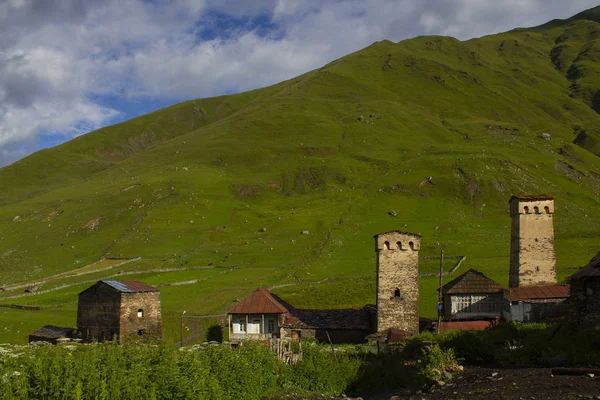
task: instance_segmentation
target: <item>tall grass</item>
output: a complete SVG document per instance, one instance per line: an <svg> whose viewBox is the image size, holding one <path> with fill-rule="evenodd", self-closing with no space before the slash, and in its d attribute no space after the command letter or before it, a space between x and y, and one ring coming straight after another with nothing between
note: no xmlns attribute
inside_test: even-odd
<svg viewBox="0 0 600 400"><path fill-rule="evenodd" d="M363 393L404 386L421 387L428 383L420 369L434 367L426 362L419 365L405 361L400 352L389 352L379 355L367 352L360 346L338 347L334 354L329 347L305 341L302 360L292 365L284 364L265 347L251 342L235 350L222 345L195 346L180 348L140 344L120 346L115 344L65 345L0 346L0 399L253 399L292 393L338 395L346 393Z"/></svg>

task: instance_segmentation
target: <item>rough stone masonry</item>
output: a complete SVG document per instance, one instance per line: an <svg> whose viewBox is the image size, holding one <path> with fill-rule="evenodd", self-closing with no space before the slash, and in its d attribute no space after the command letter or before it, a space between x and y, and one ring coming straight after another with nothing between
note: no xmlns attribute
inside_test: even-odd
<svg viewBox="0 0 600 400"><path fill-rule="evenodd" d="M510 214L512 219L509 288L552 284L556 284L557 279L553 224L554 202L553 197L542 195L523 195L519 196L512 196L510 200Z"/></svg>
<svg viewBox="0 0 600 400"><path fill-rule="evenodd" d="M377 332L384 332L391 328L398 328L415 334L419 332L419 299L418 276L418 254L420 246L420 236L415 234L396 231L384 233L375 236L377 257Z"/></svg>

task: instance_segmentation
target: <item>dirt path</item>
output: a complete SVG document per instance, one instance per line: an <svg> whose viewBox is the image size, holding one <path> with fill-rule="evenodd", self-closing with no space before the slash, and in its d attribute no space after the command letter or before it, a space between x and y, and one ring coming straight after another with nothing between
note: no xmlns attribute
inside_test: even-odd
<svg viewBox="0 0 600 400"><path fill-rule="evenodd" d="M472 367L466 367L463 374L456 377L454 381L442 387L436 387L432 392L416 392L405 389L400 389L374 394L364 394L360 397L336 397L320 395L307 398L290 395L285 395L280 399L293 400L305 399L310 400L462 400L560 400L600 399L600 377L576 376L552 376L551 369L539 368L507 369L496 369Z"/></svg>
<svg viewBox="0 0 600 400"><path fill-rule="evenodd" d="M443 387L440 387L429 393L392 393L362 397L365 399L422 400L462 399L467 400L515 400L528 399L533 400L554 399L558 400L581 399L600 399L600 377L591 378L587 376L552 376L551 369L538 368L516 369L497 369L468 367L462 376L458 376L453 382Z"/></svg>

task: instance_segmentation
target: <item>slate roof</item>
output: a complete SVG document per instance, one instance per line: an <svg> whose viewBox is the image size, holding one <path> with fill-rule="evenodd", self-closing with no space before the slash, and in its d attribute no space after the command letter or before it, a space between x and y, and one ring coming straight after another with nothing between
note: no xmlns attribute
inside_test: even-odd
<svg viewBox="0 0 600 400"><path fill-rule="evenodd" d="M57 326L47 325L30 333L30 336L48 338L48 339L71 338L75 330L74 328L59 327Z"/></svg>
<svg viewBox="0 0 600 400"><path fill-rule="evenodd" d="M533 200L531 201L540 200L553 200L554 198L553 196L543 195L526 195L522 194L520 195L514 195L510 198L509 202L512 202L514 198L515 199L520 200Z"/></svg>
<svg viewBox="0 0 600 400"><path fill-rule="evenodd" d="M568 298L570 295L570 287L565 285L542 285L538 286L534 286L511 288L507 289L509 292L511 301L526 300L553 299Z"/></svg>
<svg viewBox="0 0 600 400"><path fill-rule="evenodd" d="M288 313L288 309L284 306L272 296L268 289L264 288L258 288L235 306L228 311L229 314L283 314Z"/></svg>
<svg viewBox="0 0 600 400"><path fill-rule="evenodd" d="M134 280L127 281L107 280L103 280L99 281L106 284L123 293L134 293L153 292L157 292L160 290L153 286L148 285L142 282Z"/></svg>
<svg viewBox="0 0 600 400"><path fill-rule="evenodd" d="M287 315L283 325L284 327L301 329L306 328L331 329L348 329L352 330L356 329L369 330L372 328L370 310L368 306L363 308L345 309L328 309L324 310L302 309L294 309Z"/></svg>
<svg viewBox="0 0 600 400"><path fill-rule="evenodd" d="M414 233L406 232L398 230L391 230L393 231L384 232L374 235L374 238L376 238L379 236L391 233L397 233L414 237L420 238L421 236L421 235Z"/></svg>
<svg viewBox="0 0 600 400"><path fill-rule="evenodd" d="M574 274L570 276L569 280L570 279L578 280L579 279L591 277L600 277L600 251L590 262L590 263Z"/></svg>
<svg viewBox="0 0 600 400"><path fill-rule="evenodd" d="M445 294L487 294L502 293L504 289L503 287L491 279L486 277L484 274L474 269L470 269L453 280L442 286L442 292Z"/></svg>

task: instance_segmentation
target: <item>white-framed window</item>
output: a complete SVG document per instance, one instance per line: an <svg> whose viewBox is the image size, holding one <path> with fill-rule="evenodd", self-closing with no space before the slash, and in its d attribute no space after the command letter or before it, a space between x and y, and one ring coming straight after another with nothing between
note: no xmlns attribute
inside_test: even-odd
<svg viewBox="0 0 600 400"><path fill-rule="evenodd" d="M143 309L138 309L137 313L137 317L140 318L142 318L144 315Z"/></svg>
<svg viewBox="0 0 600 400"><path fill-rule="evenodd" d="M500 312L502 307L501 300L497 296L483 295L459 295L457 296L452 296L452 314L464 312L473 313L493 313Z"/></svg>
<svg viewBox="0 0 600 400"><path fill-rule="evenodd" d="M242 320L240 320L239 327L240 332L246 332L246 322Z"/></svg>

